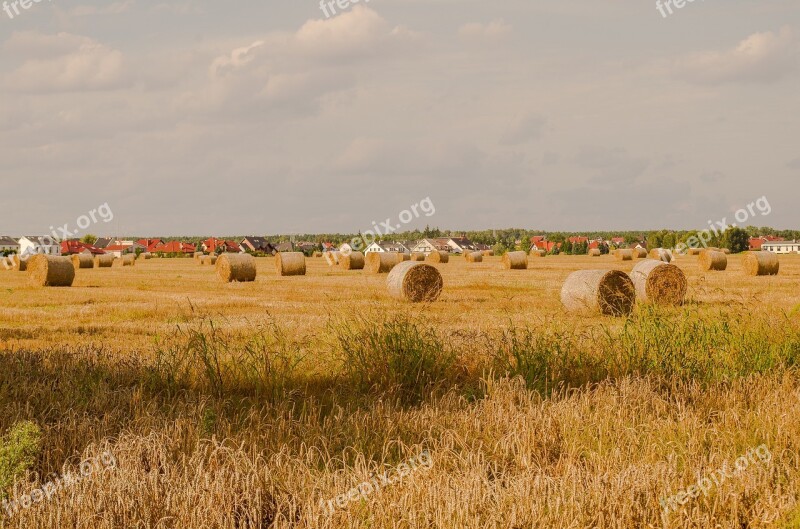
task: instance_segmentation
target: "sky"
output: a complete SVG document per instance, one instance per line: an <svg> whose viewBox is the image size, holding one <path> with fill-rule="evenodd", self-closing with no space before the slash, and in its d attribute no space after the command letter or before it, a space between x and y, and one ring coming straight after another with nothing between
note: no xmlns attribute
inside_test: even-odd
<svg viewBox="0 0 800 529"><path fill-rule="evenodd" d="M746 224L800 229L800 3L793 0L695 0L663 16L653 0L371 0L323 11L317 0L151 1L43 0L0 17L0 235L44 234L106 203L114 216L85 230L100 235L201 235L354 232L366 230L428 198L436 214L419 216L404 226L467 230L514 227L553 231L679 229L702 229L765 196L771 206L769 215L758 214Z"/></svg>

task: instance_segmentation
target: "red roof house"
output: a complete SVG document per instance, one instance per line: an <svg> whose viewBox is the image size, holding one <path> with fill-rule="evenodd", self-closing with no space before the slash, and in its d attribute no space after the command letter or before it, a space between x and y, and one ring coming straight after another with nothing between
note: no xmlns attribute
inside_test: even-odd
<svg viewBox="0 0 800 529"><path fill-rule="evenodd" d="M78 254L88 252L94 255L101 255L106 253L105 251L88 244L82 242L78 240L61 241L61 255L67 255Z"/></svg>

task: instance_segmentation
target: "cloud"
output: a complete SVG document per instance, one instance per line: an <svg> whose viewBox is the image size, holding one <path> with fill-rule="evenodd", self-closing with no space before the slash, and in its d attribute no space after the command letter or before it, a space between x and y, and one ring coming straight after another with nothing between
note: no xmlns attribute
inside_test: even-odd
<svg viewBox="0 0 800 529"><path fill-rule="evenodd" d="M673 75L686 81L702 84L717 84L735 82L767 83L782 79L797 68L799 55L797 39L791 29L784 28L776 33L772 32L754 33L738 44L735 48L725 51L713 51L691 54L675 61L671 67Z"/></svg>
<svg viewBox="0 0 800 529"><path fill-rule="evenodd" d="M513 30L512 26L501 19L498 19L486 24L476 23L469 23L465 24L459 28L458 33L461 38L469 40L498 40L506 37L511 34Z"/></svg>
<svg viewBox="0 0 800 529"><path fill-rule="evenodd" d="M625 149L617 148L612 149L598 148L587 148L578 153L574 158L574 162L580 167L588 170L593 175L588 182L596 184L602 187L609 185L629 185L643 175L650 165L649 160L629 155Z"/></svg>
<svg viewBox="0 0 800 529"><path fill-rule="evenodd" d="M31 32L13 35L4 45L5 50L18 53L25 57L21 65L3 78L3 85L8 91L45 93L51 92L92 91L120 88L124 82L124 66L122 53L87 37L63 33L55 35L44 35Z"/></svg>
<svg viewBox="0 0 800 529"><path fill-rule="evenodd" d="M533 115L529 115L520 119L510 127L502 137L500 141L501 145L517 145L541 138L544 132L544 128L547 123L547 119L541 116Z"/></svg>

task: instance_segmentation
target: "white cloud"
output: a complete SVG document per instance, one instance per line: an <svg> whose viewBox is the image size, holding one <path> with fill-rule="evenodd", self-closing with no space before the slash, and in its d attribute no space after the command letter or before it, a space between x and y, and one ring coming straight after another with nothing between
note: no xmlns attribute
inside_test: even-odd
<svg viewBox="0 0 800 529"><path fill-rule="evenodd" d="M458 29L459 36L465 39L484 40L496 40L504 38L512 33L512 26L501 19L498 19L486 24L476 23L469 23L462 26Z"/></svg>

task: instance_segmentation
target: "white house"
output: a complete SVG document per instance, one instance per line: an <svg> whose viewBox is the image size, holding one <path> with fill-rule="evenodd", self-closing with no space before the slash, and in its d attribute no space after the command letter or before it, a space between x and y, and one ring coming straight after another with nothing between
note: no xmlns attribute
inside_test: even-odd
<svg viewBox="0 0 800 529"><path fill-rule="evenodd" d="M38 253L49 255L61 256L61 247L60 243L50 236L24 236L18 240L20 255L34 255Z"/></svg>
<svg viewBox="0 0 800 529"><path fill-rule="evenodd" d="M397 242L374 242L365 249L364 253L381 252L409 253L409 249L401 243Z"/></svg>
<svg viewBox="0 0 800 529"><path fill-rule="evenodd" d="M800 242L792 241L775 241L773 242L764 242L761 247L762 251L767 251L779 254L800 253Z"/></svg>
<svg viewBox="0 0 800 529"><path fill-rule="evenodd" d="M7 252L14 253L19 253L20 247L19 243L14 239L10 237L6 236L0 236L0 255Z"/></svg>

